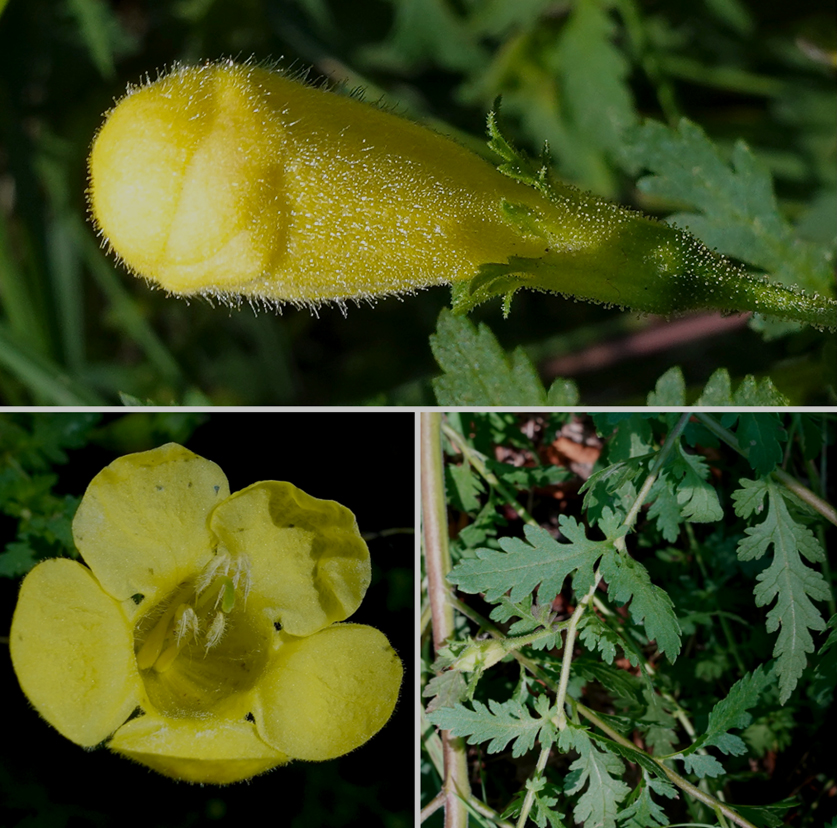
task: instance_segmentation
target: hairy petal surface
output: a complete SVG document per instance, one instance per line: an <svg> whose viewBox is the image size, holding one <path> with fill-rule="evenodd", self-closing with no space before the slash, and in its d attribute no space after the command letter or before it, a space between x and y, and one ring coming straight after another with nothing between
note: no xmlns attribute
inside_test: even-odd
<svg viewBox="0 0 837 828"><path fill-rule="evenodd" d="M254 712L260 733L269 744L297 758L316 761L334 758L355 749L377 733L389 719L395 707L403 673L401 662L385 636L376 629L364 625L343 624L332 626L312 636L298 639L282 634L282 643L270 672L258 686L255 695L259 702Z"/></svg>
<svg viewBox="0 0 837 828"><path fill-rule="evenodd" d="M65 737L85 747L92 747L107 737L127 719L144 695L134 656L132 630L120 605L102 590L90 570L76 562L65 559L50 559L36 566L23 581L10 635L11 658L22 689L41 715Z"/></svg>
<svg viewBox="0 0 837 828"><path fill-rule="evenodd" d="M252 722L243 719L239 721L223 720L177 719L152 715L146 715L130 721L117 732L108 746L114 751L150 767L168 776L187 781L214 784L225 784L246 779L289 761L289 757L266 744L258 735Z"/></svg>
<svg viewBox="0 0 837 828"><path fill-rule="evenodd" d="M73 533L77 547L107 593L120 600L126 600L138 592L150 602L161 599L166 591L195 573L211 555L212 539L206 522L211 509L229 495L228 480L217 465L174 443L153 450L119 457L95 477L87 489L73 522Z"/></svg>

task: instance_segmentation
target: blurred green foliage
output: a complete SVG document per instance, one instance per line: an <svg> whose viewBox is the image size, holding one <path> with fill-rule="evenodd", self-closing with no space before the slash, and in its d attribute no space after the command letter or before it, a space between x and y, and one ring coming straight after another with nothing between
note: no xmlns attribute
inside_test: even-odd
<svg viewBox="0 0 837 828"><path fill-rule="evenodd" d="M311 77L345 82L485 154L484 117L500 95L505 132L533 155L548 141L557 173L584 189L689 225L706 243L778 278L832 295L837 198L834 92L835 41L832 3L816 0L803 5L736 0L654 3L647 0L358 0L13 0L0 9L0 401L9 404L92 404L150 400L165 404L431 404L437 401L431 379L439 373L428 340L450 295L443 288L347 310L251 312L171 299L129 276L104 255L85 215L86 155L101 116L125 88L179 60L192 62L228 56L279 59L284 66L313 66ZM748 375L771 378L780 395L794 403L834 402L837 353L833 336L755 321L717 336L643 354L573 377L583 402L643 402L663 373L678 364L693 399L718 369L726 369L734 388ZM494 302L476 312L505 352L522 345L536 365L647 329L654 320L549 296L521 296L507 321ZM560 376L563 400L576 392ZM705 136L677 125L684 116ZM689 174L700 160L707 176Z"/></svg>

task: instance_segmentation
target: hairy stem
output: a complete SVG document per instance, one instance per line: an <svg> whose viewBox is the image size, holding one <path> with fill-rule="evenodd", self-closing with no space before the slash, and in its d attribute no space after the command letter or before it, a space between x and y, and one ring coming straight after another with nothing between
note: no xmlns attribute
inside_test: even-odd
<svg viewBox="0 0 837 828"><path fill-rule="evenodd" d="M428 578L428 591L431 609L434 645L436 653L454 632L454 612L448 598L449 588L445 580L450 568L441 440L441 412L421 414L421 478L425 559ZM443 730L444 783L445 828L467 828L468 814L464 801L470 794L464 741Z"/></svg>
<svg viewBox="0 0 837 828"><path fill-rule="evenodd" d="M564 704L570 673L576 632L582 616L593 597L602 578L601 571L597 567L593 585L579 602L570 620L565 639L562 665L556 700L556 726L562 730L565 725L565 715ZM656 479L660 469L666 461L674 445L681 435L690 417L690 413L684 413L668 435L652 464L647 477L639 491L633 504L623 521L623 525L631 528L635 522L640 510ZM624 535L613 542L617 549L624 552L626 547Z"/></svg>

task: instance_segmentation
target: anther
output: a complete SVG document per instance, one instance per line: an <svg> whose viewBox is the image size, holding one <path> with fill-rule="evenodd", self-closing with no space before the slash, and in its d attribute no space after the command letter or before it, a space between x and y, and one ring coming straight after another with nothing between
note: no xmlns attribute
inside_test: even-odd
<svg viewBox="0 0 837 828"><path fill-rule="evenodd" d="M195 592L196 596L200 596L203 591L208 588L215 578L216 574L221 570L221 574L226 575L230 567L230 556L228 552L224 551L219 551L205 566L196 580L195 585Z"/></svg>
<svg viewBox="0 0 837 828"><path fill-rule="evenodd" d="M168 608L162 615L148 635L137 654L137 664L140 670L147 669L154 665L160 655L171 628L171 622L178 610L191 595L191 589L186 587L175 596Z"/></svg>
<svg viewBox="0 0 837 828"><path fill-rule="evenodd" d="M197 615L192 607L184 604L179 607L175 615L174 624L176 644L181 647L184 638L191 639L197 636L199 629L199 621Z"/></svg>
<svg viewBox="0 0 837 828"><path fill-rule="evenodd" d="M218 644L222 637L226 627L226 615L222 612L217 612L209 629L206 634L205 646L207 652Z"/></svg>

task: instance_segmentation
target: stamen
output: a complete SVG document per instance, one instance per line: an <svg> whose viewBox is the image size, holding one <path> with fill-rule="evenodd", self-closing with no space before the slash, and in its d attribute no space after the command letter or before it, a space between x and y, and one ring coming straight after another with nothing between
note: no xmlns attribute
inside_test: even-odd
<svg viewBox="0 0 837 828"><path fill-rule="evenodd" d="M206 652L217 645L222 637L226 627L226 617L224 612L217 612L206 635Z"/></svg>
<svg viewBox="0 0 837 828"><path fill-rule="evenodd" d="M148 669L155 664L161 653L170 629L170 623L178 609L190 596L191 588L185 586L175 597L167 609L162 615L146 638L137 655L137 664L140 670Z"/></svg>
<svg viewBox="0 0 837 828"><path fill-rule="evenodd" d="M182 646L181 642L188 636L189 640L198 636L199 630L199 622L198 617L193 608L187 605L181 605L176 612L174 622L175 636L178 646Z"/></svg>
<svg viewBox="0 0 837 828"><path fill-rule="evenodd" d="M153 668L161 673L170 668L183 648L191 641L200 637L202 626L206 631L203 639L207 653L221 641L227 626L227 616L236 606L239 590L243 593L245 604L251 587L250 560L246 554L232 555L222 547L205 566L191 586L184 586L176 595L148 633L137 654L137 664L141 670Z"/></svg>
<svg viewBox="0 0 837 828"><path fill-rule="evenodd" d="M233 585L237 591L240 582L243 582L244 602L245 606L251 586L251 565L249 557L243 553L237 556L235 563L235 570L233 574Z"/></svg>
<svg viewBox="0 0 837 828"><path fill-rule="evenodd" d="M231 557L225 550L217 553L202 570L195 583L195 593L198 597L212 583L219 570L223 570L221 574L225 575L229 572Z"/></svg>

